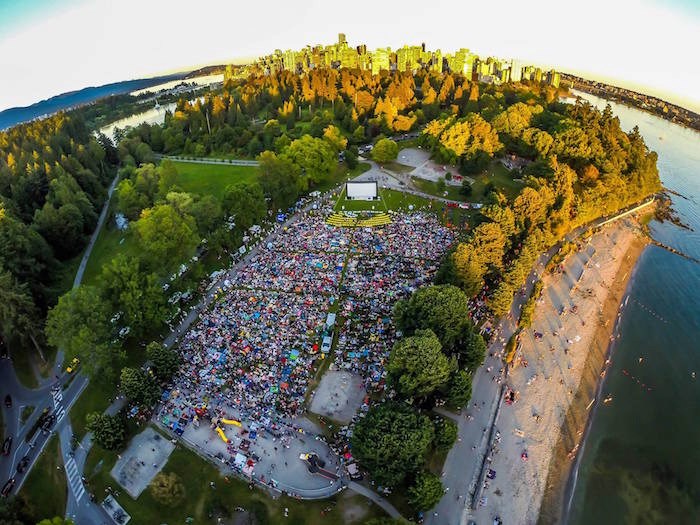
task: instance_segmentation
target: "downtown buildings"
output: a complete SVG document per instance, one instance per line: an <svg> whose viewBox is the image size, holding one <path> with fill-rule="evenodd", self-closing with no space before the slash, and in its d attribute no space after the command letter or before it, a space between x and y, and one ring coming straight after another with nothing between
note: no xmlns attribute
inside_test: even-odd
<svg viewBox="0 0 700 525"><path fill-rule="evenodd" d="M366 45L349 46L345 34L340 33L336 44L308 46L298 51L288 50L284 51L276 50L272 54L260 57L255 64L267 74L285 71L300 73L319 68L342 68L368 70L377 75L383 71L415 72L420 69L424 69L436 72L448 72L457 73L479 82L500 84L504 83L526 81L542 83L558 87L560 82L560 74L554 70L544 71L539 67L522 65L518 60L506 60L490 57L483 59L463 48L449 54L443 54L440 49L428 51L424 43L419 46L404 46L392 51L389 47L368 51Z"/></svg>

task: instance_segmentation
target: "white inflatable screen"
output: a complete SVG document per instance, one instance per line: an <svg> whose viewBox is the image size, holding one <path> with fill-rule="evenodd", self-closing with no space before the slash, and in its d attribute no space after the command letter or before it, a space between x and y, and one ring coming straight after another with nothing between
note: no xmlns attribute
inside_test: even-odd
<svg viewBox="0 0 700 525"><path fill-rule="evenodd" d="M346 198L360 200L372 200L376 199L378 194L377 183L373 181L368 182L346 182Z"/></svg>

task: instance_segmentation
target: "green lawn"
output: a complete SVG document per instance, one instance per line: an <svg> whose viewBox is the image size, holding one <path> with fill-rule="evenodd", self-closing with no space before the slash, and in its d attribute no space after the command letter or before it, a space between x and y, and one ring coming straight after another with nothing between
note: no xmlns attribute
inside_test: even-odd
<svg viewBox="0 0 700 525"><path fill-rule="evenodd" d="M382 164L383 167L390 171L401 174L407 174L411 172L415 169L414 167L405 165L400 163L396 161L390 161L390 162Z"/></svg>
<svg viewBox="0 0 700 525"><path fill-rule="evenodd" d="M242 507L254 515L258 524L288 524L331 525L346 523L360 523L369 518L383 515L382 511L374 506L370 507L362 497L343 494L323 501L300 501L286 497L274 499L258 489L251 490L246 483L233 476L227 481L214 466L179 444L162 471L167 473L174 472L179 476L185 488L186 497L179 505L167 506L155 501L147 488L136 501L122 491L118 499L120 503L132 517L133 523L184 523L187 517L195 518L193 523L216 523L218 517L226 517L231 515L235 507ZM89 454L85 470L85 474L89 481L90 491L101 497L107 486L117 487L115 480L109 475L117 456L96 447ZM368 512L361 520L351 521L345 519L344 511L364 507ZM284 508L288 508L288 517L284 517ZM330 507L330 511L322 515L325 509ZM214 482L215 488L210 488L210 482Z"/></svg>
<svg viewBox="0 0 700 525"><path fill-rule="evenodd" d="M484 194L486 187L489 183L493 183L497 189L510 199L515 198L520 192L525 185L521 182L515 181L510 174L509 170L499 162L493 161L487 170L480 175L473 177L476 181L472 186L472 195L468 198L473 201L480 201L484 199Z"/></svg>
<svg viewBox="0 0 700 525"><path fill-rule="evenodd" d="M227 186L239 182L248 183L257 180L257 168L249 166L222 165L192 163L173 161L178 173L176 185L186 192L204 195L210 194L221 198Z"/></svg>
<svg viewBox="0 0 700 525"><path fill-rule="evenodd" d="M124 254L128 256L139 256L139 248L133 233L129 230L123 232L118 230L115 226L113 220L107 220L96 241L84 272L82 283L85 284L95 285L103 267L119 254Z"/></svg>
<svg viewBox="0 0 700 525"><path fill-rule="evenodd" d="M65 507L67 496L67 484L62 462L58 437L54 435L50 440L31 471L22 488L20 493L26 496L32 507L43 517L63 516L65 512Z"/></svg>
<svg viewBox="0 0 700 525"><path fill-rule="evenodd" d="M446 185L445 190L441 192L439 191L435 182L416 177L412 177L412 181L419 190L425 193L436 196L447 198L451 200L462 201L469 201L469 199L460 192L461 186ZM447 191L446 197L443 192Z"/></svg>

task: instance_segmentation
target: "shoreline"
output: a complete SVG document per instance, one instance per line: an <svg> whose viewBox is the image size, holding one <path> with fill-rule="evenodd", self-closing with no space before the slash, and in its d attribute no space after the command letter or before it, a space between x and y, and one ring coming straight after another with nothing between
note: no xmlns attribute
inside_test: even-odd
<svg viewBox="0 0 700 525"><path fill-rule="evenodd" d="M505 379L506 388L515 393L513 402L504 405L496 425L495 438L491 446L488 472L477 508L472 511L471 518L480 524L498 515L505 523L544 524L561 522L566 484L590 415L589 411L595 400L621 303L637 262L649 241L635 217L629 217L596 229L591 236L577 241L578 247L554 271L541 275L544 287L536 308L531 326L522 330L518 351Z"/></svg>
<svg viewBox="0 0 700 525"><path fill-rule="evenodd" d="M614 285L610 290L604 303L602 316L607 322L597 324L595 333L589 348L581 381L566 414L557 443L553 450L547 474L545 491L543 495L537 523L543 525L554 523L567 523L578 476L578 470L595 413L600 407L608 363L613 355L619 335L619 324L622 317L615 314L621 312L633 284L638 262L651 242L647 236L635 236L625 254L625 260L618 269ZM614 323L608 322L614 317Z"/></svg>

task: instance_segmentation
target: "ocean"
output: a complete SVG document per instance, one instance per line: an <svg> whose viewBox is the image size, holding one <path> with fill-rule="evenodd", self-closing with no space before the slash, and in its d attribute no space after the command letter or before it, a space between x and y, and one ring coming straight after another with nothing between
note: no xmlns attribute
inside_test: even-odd
<svg viewBox="0 0 700 525"><path fill-rule="evenodd" d="M21 123L29 121L41 116L52 114L56 112L95 101L102 98L113 95L124 94L165 83L170 81L183 79L187 72L172 75L118 82L97 87L91 87L55 96L26 107L12 108L0 111L0 131Z"/></svg>
<svg viewBox="0 0 700 525"><path fill-rule="evenodd" d="M613 396L609 403L599 405L594 413L589 434L583 449L568 521L571 525L606 524L700 524L700 357L700 264L651 245L639 259L625 298L610 366L603 383L602 396ZM642 111L611 102L613 113L619 117L622 127L628 130L637 125L650 148L659 154L658 165L663 186L672 191L673 206L682 222L693 230L683 229L669 222L652 221L649 226L654 239L700 261L700 133L679 126ZM587 94L579 94L598 107L603 108L608 101Z"/></svg>

